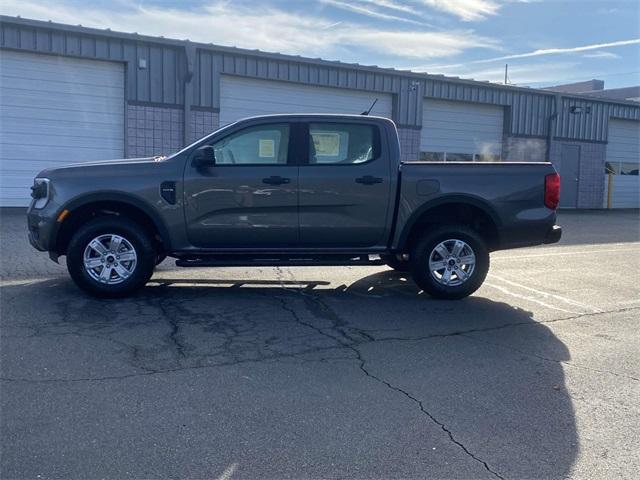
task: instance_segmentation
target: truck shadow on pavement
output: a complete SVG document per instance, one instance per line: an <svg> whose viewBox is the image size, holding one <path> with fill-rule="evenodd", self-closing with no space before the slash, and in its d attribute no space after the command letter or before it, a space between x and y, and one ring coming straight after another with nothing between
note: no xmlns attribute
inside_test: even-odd
<svg viewBox="0 0 640 480"><path fill-rule="evenodd" d="M83 295L65 278L24 285L2 287L2 378L5 382L49 385L58 382L89 382L245 365L265 364L308 368L311 379L317 362L335 365L335 382L341 382L340 370L357 368L377 388L389 389L403 404L389 404L389 409L411 408L483 469L488 478L560 478L569 474L579 448L573 404L565 385L563 363L571 359L567 348L543 323L535 321L531 312L478 296L455 302L427 299L409 279L390 270L363 277L352 284L333 287L327 281L290 279L252 280L156 278L136 297L114 301L97 300ZM379 402L374 393L352 391L354 402ZM292 446L292 454L309 446ZM434 465L434 472L447 473ZM455 477L455 464L448 472ZM397 425L400 430L416 427Z"/></svg>

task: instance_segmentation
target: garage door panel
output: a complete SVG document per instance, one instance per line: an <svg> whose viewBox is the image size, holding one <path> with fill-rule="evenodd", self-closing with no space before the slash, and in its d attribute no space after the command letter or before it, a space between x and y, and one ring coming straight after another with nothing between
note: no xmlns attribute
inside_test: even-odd
<svg viewBox="0 0 640 480"><path fill-rule="evenodd" d="M96 124L97 127L112 126L116 123L123 123L124 110L119 113L104 113L96 111L91 112L74 110L69 110L40 107L27 107L21 108L17 106L11 107L1 107L2 111L2 119L5 124L9 124L14 121L31 122L34 124L55 121L72 126L78 123L87 123Z"/></svg>
<svg viewBox="0 0 640 480"><path fill-rule="evenodd" d="M70 163L119 158L124 155L124 65L119 63L51 56L22 52L0 51L0 121L4 127L0 130L0 165L2 169L2 187L0 195L0 205L11 206L23 206L28 204L30 187L33 177L41 170Z"/></svg>
<svg viewBox="0 0 640 480"><path fill-rule="evenodd" d="M113 98L109 97L105 97L67 93L39 92L7 92L0 105L3 107L32 108L42 108L43 97L47 97L46 108L67 111L82 111L89 114L94 108L107 113L122 113L123 109L114 104Z"/></svg>
<svg viewBox="0 0 640 480"><path fill-rule="evenodd" d="M628 120L609 119L608 141L606 152L607 162L612 169L617 172L621 170L628 173L632 171L637 172L640 167L640 123ZM616 208L640 208L640 175L624 175L618 174L612 176L611 183L612 188L611 197L611 207ZM607 201L609 181L605 175L605 205Z"/></svg>
<svg viewBox="0 0 640 480"><path fill-rule="evenodd" d="M437 100L433 99L424 99L421 137L421 152L439 152L473 154L487 154L500 155L502 151L502 144L504 113L503 107L498 106Z"/></svg>
<svg viewBox="0 0 640 480"><path fill-rule="evenodd" d="M2 152L4 165L5 160L39 160L48 163L40 169L47 168L50 163L58 160L62 160L68 163L70 158L75 160L86 161L94 161L102 157L102 159L113 159L118 157L122 150L121 144L123 139L111 139L106 142L93 142L88 141L84 142L67 137L66 140L63 138L60 145L45 145L29 144L31 145L4 143L0 144L0 152Z"/></svg>
<svg viewBox="0 0 640 480"><path fill-rule="evenodd" d="M296 84L287 82L280 82L223 75L221 79L220 124L224 125L248 116L282 113L333 113L358 114L370 107L374 100L379 98L371 114L390 118L392 113L392 96L388 94Z"/></svg>

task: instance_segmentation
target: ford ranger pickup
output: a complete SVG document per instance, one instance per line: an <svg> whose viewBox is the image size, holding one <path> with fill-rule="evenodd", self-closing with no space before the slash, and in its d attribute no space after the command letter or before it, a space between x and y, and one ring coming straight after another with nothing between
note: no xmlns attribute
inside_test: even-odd
<svg viewBox="0 0 640 480"><path fill-rule="evenodd" d="M418 286L434 298L459 299L478 290L488 272L491 251L558 242L562 229L555 223L561 182L552 164L544 162L433 162L401 161L397 129L390 119L366 116L308 114L253 117L229 124L170 156L84 163L43 170L34 180L28 215L29 242L38 250L47 251L54 261L65 255L69 275L80 288L98 297L128 296L148 283L158 262L172 256L179 267L387 265L396 270L409 272Z"/></svg>

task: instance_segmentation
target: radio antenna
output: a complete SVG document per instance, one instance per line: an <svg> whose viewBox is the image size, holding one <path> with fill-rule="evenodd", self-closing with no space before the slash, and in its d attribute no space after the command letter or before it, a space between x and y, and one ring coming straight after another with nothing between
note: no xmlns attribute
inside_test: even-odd
<svg viewBox="0 0 640 480"><path fill-rule="evenodd" d="M376 98L373 102L369 109L361 113L361 115L368 116L371 111L377 102L378 100L378 98Z"/></svg>

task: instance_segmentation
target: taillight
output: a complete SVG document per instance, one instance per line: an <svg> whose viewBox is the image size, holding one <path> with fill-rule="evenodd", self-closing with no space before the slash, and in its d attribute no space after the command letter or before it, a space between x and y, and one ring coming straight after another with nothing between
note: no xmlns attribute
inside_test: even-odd
<svg viewBox="0 0 640 480"><path fill-rule="evenodd" d="M545 179L544 202L545 206L550 209L554 210L558 207L560 196L560 176L557 172L552 174L546 175Z"/></svg>

